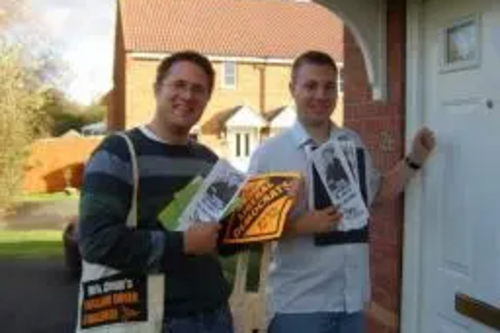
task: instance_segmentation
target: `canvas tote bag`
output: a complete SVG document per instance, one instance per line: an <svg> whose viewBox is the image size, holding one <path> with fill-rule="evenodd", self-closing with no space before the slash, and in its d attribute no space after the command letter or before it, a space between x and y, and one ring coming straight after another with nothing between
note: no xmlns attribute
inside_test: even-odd
<svg viewBox="0 0 500 333"><path fill-rule="evenodd" d="M106 266L87 262L82 260L82 274L80 284L76 333L160 333L162 329L164 302L164 274L136 275L127 274ZM131 158L133 175L133 195L130 209L126 223L129 228L137 228L137 201L139 181L139 173L136 154L130 138L123 133L117 133L126 141Z"/></svg>
<svg viewBox="0 0 500 333"><path fill-rule="evenodd" d="M259 283L257 292L247 291L246 288L250 257L250 250L238 254L238 258L233 289L230 299L230 304L234 322L235 332L242 333L264 332L267 330L269 321L268 315L265 289L266 287L268 275L268 268L271 256L271 243L264 243L260 260Z"/></svg>

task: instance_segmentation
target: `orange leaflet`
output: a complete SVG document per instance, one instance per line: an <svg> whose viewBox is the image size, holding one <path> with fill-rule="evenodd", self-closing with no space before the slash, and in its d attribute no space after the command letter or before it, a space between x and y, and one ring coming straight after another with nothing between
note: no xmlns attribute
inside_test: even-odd
<svg viewBox="0 0 500 333"><path fill-rule="evenodd" d="M275 239L281 236L286 218L294 200L294 194L291 193L290 188L293 183L300 180L300 174L287 172L285 173L272 173L264 174L252 177L246 182L240 194L241 205L225 220L226 226L226 233L223 241L227 244L255 242Z"/></svg>

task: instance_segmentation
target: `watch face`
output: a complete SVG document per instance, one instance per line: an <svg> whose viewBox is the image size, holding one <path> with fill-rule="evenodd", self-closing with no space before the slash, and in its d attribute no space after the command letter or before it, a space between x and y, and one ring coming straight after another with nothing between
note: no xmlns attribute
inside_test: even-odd
<svg viewBox="0 0 500 333"><path fill-rule="evenodd" d="M418 164L414 162L408 157L406 157L405 160L406 165L410 168L414 170L417 170L421 168L422 167Z"/></svg>

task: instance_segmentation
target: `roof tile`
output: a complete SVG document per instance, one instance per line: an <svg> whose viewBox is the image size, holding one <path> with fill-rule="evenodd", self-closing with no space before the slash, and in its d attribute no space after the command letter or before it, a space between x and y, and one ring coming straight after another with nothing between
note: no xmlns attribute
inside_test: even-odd
<svg viewBox="0 0 500 333"><path fill-rule="evenodd" d="M149 52L174 52L187 49L194 49L208 55L227 56L285 58L293 58L306 50L313 49L325 51L339 61L343 61L343 22L326 8L314 3L277 0L120 0L120 14L123 22L124 42L126 51Z"/></svg>

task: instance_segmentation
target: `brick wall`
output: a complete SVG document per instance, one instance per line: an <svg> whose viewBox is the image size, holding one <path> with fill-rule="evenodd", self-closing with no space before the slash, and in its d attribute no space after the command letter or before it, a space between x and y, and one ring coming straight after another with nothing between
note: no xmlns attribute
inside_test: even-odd
<svg viewBox="0 0 500 333"><path fill-rule="evenodd" d="M94 149L95 149L102 139L101 137L78 138L70 137L66 138L60 138L37 140L30 148L30 155L26 162L24 179L23 184L23 191L29 193L40 193L62 191L66 186L65 173L67 177L70 169L70 177L68 179L72 187L79 187L82 182L83 166Z"/></svg>
<svg viewBox="0 0 500 333"><path fill-rule="evenodd" d="M345 124L359 132L368 146L377 164L382 170L386 170L402 157L404 150L405 74L405 8L404 1L388 0L387 50L388 58L388 97L386 102L373 102L361 52L352 35L345 29L345 93L344 100ZM369 314L369 332L374 333L391 333L399 331L399 322L401 279L403 202L401 198L395 202L386 205L375 214L371 228L372 297L374 302Z"/></svg>

